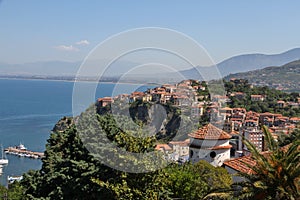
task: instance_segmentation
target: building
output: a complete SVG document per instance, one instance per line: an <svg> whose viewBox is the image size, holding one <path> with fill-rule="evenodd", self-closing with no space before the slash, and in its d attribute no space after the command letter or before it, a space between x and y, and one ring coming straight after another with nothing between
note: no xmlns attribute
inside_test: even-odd
<svg viewBox="0 0 300 200"><path fill-rule="evenodd" d="M251 101L264 101L265 97L264 95L251 95Z"/></svg>
<svg viewBox="0 0 300 200"><path fill-rule="evenodd" d="M256 146L256 148L260 151L264 151L264 135L262 131L263 130L260 130L258 126L244 126L243 130L240 131L240 135L249 141ZM241 137L239 143L239 148L238 150L243 152L244 155L248 155L249 153L249 152L246 146L243 144L242 139Z"/></svg>
<svg viewBox="0 0 300 200"><path fill-rule="evenodd" d="M98 100L98 104L100 107L104 107L108 105L109 105L114 102L113 98L111 97L105 97L103 98L98 98L97 102Z"/></svg>
<svg viewBox="0 0 300 200"><path fill-rule="evenodd" d="M157 144L155 148L155 150L159 151L163 153L165 159L168 160L172 160L174 159L172 155L173 151L171 147L167 144Z"/></svg>
<svg viewBox="0 0 300 200"><path fill-rule="evenodd" d="M173 150L173 154L174 160L175 160L182 163L188 161L189 159L189 145L190 141L191 140L187 139L183 141L172 141L168 144Z"/></svg>
<svg viewBox="0 0 300 200"><path fill-rule="evenodd" d="M277 102L277 106L280 108L284 108L286 104L285 105L285 101L280 100L278 101Z"/></svg>
<svg viewBox="0 0 300 200"><path fill-rule="evenodd" d="M194 104L191 108L191 116L196 117L202 116L203 114L204 108L203 110L203 105L198 103L196 104Z"/></svg>
<svg viewBox="0 0 300 200"><path fill-rule="evenodd" d="M201 160L205 160L214 166L222 166L224 162L230 158L230 150L232 146L229 143L231 135L220 129L211 124L208 124L202 128L190 134L189 133L190 141L190 148L189 155L191 163L195 163Z"/></svg>
<svg viewBox="0 0 300 200"><path fill-rule="evenodd" d="M231 96L236 97L238 99L242 99L246 97L246 94L242 92L235 92L231 94Z"/></svg>

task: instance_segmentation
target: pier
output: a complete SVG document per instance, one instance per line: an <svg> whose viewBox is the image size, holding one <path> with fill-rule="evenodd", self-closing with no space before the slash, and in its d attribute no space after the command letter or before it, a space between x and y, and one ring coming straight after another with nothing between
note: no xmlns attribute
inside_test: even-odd
<svg viewBox="0 0 300 200"><path fill-rule="evenodd" d="M44 157L44 153L40 152L34 152L26 149L22 149L15 147L9 147L5 149L5 153L16 155L22 157L26 157L31 158L40 159Z"/></svg>

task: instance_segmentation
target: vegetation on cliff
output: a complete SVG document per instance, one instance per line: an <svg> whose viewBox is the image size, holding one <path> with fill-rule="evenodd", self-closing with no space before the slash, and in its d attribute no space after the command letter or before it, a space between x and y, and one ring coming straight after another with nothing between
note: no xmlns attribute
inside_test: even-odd
<svg viewBox="0 0 300 200"><path fill-rule="evenodd" d="M214 189L229 188L231 184L231 178L224 168L215 168L204 162L193 165L188 163L181 166L173 165L146 173L133 173L115 169L121 166L126 170L127 163L138 163L136 170L138 171L140 167L151 169L154 165L147 159L140 161L130 154L122 155L115 153L110 145L102 144L107 140L102 140L104 135L113 144L127 152L140 153L154 152L153 149L157 141L155 136L145 136L145 130L139 129L134 132L124 132L121 124L116 124L115 118L110 114L99 115L94 112L95 108L91 107L81 115L81 119L64 118L57 123L48 139L42 169L38 171L32 171L26 174L21 183L24 187L24 199L87 199L130 199L164 199L181 198L198 199L203 197L209 193ZM117 119L129 127L132 121L123 116L116 116L123 119ZM131 134L139 134L144 137L136 137ZM107 165L116 165L116 168L107 167ZM164 162L163 159L158 159L155 164L159 162ZM157 152L157 159L161 155ZM82 122L88 122L88 126ZM110 155L108 158L104 155Z"/></svg>

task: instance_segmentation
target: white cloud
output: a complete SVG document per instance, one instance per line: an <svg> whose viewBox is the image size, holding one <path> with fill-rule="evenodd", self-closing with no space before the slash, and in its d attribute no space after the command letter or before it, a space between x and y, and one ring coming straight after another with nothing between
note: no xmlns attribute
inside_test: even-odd
<svg viewBox="0 0 300 200"><path fill-rule="evenodd" d="M76 45L88 45L91 43L87 40L83 40L76 42Z"/></svg>
<svg viewBox="0 0 300 200"><path fill-rule="evenodd" d="M78 51L80 50L72 45L66 46L68 45L60 45L58 46L53 47L55 48L62 51Z"/></svg>

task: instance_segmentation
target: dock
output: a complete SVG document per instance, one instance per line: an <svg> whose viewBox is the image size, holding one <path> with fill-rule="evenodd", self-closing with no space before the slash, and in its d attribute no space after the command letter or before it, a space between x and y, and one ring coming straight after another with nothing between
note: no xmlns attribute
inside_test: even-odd
<svg viewBox="0 0 300 200"><path fill-rule="evenodd" d="M25 149L21 149L17 147L9 147L4 150L6 154L11 154L21 157L26 157L31 158L40 159L44 157L44 153L40 152L36 152Z"/></svg>

